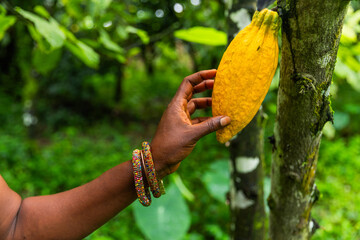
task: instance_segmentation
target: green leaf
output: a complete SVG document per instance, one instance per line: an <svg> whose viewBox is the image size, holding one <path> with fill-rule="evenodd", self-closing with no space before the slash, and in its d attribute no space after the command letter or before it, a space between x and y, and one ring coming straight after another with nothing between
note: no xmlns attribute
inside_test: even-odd
<svg viewBox="0 0 360 240"><path fill-rule="evenodd" d="M75 43L67 42L65 44L66 47L76 56L81 60L88 66L92 68L97 68L99 63L99 56L92 48L80 41L76 41Z"/></svg>
<svg viewBox="0 0 360 240"><path fill-rule="evenodd" d="M120 63L122 64L126 62L126 57L122 54L117 53L113 52L105 52L104 54L110 58L115 59Z"/></svg>
<svg viewBox="0 0 360 240"><path fill-rule="evenodd" d="M350 70L351 73L351 69L350 69L346 66L347 65L343 63L339 57L338 56L336 63L334 71L336 75L342 78L346 78L347 74Z"/></svg>
<svg viewBox="0 0 360 240"><path fill-rule="evenodd" d="M139 29L138 28L137 34L141 40L144 44L148 44L150 41L150 39L146 31Z"/></svg>
<svg viewBox="0 0 360 240"><path fill-rule="evenodd" d="M76 56L83 62L88 66L92 68L97 68L99 63L100 59L99 55L89 46L83 42L77 39L70 31L63 27L62 27L61 31L62 30L66 36L67 40L65 42L65 46Z"/></svg>
<svg viewBox="0 0 360 240"><path fill-rule="evenodd" d="M52 47L50 45L42 36L35 28L34 25L29 24L28 27L27 25L30 34L33 39L37 42L38 46L42 51L46 52L50 52L52 51Z"/></svg>
<svg viewBox="0 0 360 240"><path fill-rule="evenodd" d="M16 18L12 16L8 16L0 15L0 39L1 41L4 36L6 31L6 30L12 26L16 21Z"/></svg>
<svg viewBox="0 0 360 240"><path fill-rule="evenodd" d="M344 25L343 28L341 37L340 41L343 43L349 43L356 42L357 38L356 31L355 33L354 29L347 25Z"/></svg>
<svg viewBox="0 0 360 240"><path fill-rule="evenodd" d="M346 65L340 58L337 58L337 62L335 68L335 74L340 77L346 79L346 80L350 86L357 91L360 92L360 76L357 71L355 71L348 66L351 65L355 65L359 63L355 63L352 61L350 61L348 60L353 58L349 56L347 59L344 59L348 62L347 63Z"/></svg>
<svg viewBox="0 0 360 240"><path fill-rule="evenodd" d="M61 30L58 23L52 18L49 19L49 21L46 20L33 13L26 11L18 7L16 7L16 11L20 14L25 18L34 23L36 29L47 41L53 49L59 48L63 46L65 39L65 35Z"/></svg>
<svg viewBox="0 0 360 240"><path fill-rule="evenodd" d="M123 63L122 64L126 62L126 60L125 56L124 56L120 54L116 54L115 58L119 63Z"/></svg>
<svg viewBox="0 0 360 240"><path fill-rule="evenodd" d="M5 16L7 12L5 8L0 4L0 14L1 16Z"/></svg>
<svg viewBox="0 0 360 240"><path fill-rule="evenodd" d="M358 55L360 55L360 43L356 43L358 44L352 46L352 50L353 54Z"/></svg>
<svg viewBox="0 0 360 240"><path fill-rule="evenodd" d="M110 5L112 1L113 0L91 0L89 4L90 10L92 16L98 16L104 13L105 11Z"/></svg>
<svg viewBox="0 0 360 240"><path fill-rule="evenodd" d="M120 39L124 40L128 39L129 33L128 35L128 31L125 30L127 29L122 26L117 26L116 28L116 32Z"/></svg>
<svg viewBox="0 0 360 240"><path fill-rule="evenodd" d="M65 6L66 10L68 16L73 17L76 19L80 19L79 20L84 18L84 14L88 12L84 11L83 12L82 0L61 0L62 4Z"/></svg>
<svg viewBox="0 0 360 240"><path fill-rule="evenodd" d="M347 15L346 18L345 24L347 24L353 27L354 27L359 24L360 18L360 10L358 10L354 12L354 9L351 7L350 7Z"/></svg>
<svg viewBox="0 0 360 240"><path fill-rule="evenodd" d="M171 175L172 179L184 197L189 201L194 201L195 197L190 190L186 187L181 178L177 173L175 173Z"/></svg>
<svg viewBox="0 0 360 240"><path fill-rule="evenodd" d="M136 223L145 236L151 240L174 240L183 239L189 229L191 220L190 213L185 201L176 186L173 184L166 188L167 193L159 198L153 200L152 204L148 207L142 206L138 201L132 205L135 217Z"/></svg>
<svg viewBox="0 0 360 240"><path fill-rule="evenodd" d="M219 225L213 224L206 224L205 227L206 232L209 232L215 239L222 240L228 240L229 238L229 237Z"/></svg>
<svg viewBox="0 0 360 240"><path fill-rule="evenodd" d="M48 74L48 73L56 67L62 53L62 49L57 49L53 51L48 53L43 51L39 48L35 48L33 54L32 62L36 71L44 75Z"/></svg>
<svg viewBox="0 0 360 240"><path fill-rule="evenodd" d="M129 58L135 56L141 52L141 49L138 47L133 47L135 48L131 48L127 53L127 55Z"/></svg>
<svg viewBox="0 0 360 240"><path fill-rule="evenodd" d="M347 55L347 57L346 57L344 62L348 67L357 72L358 71L360 70L360 63L355 57L350 54L351 55Z"/></svg>
<svg viewBox="0 0 360 240"><path fill-rule="evenodd" d="M346 80L350 86L357 91L360 92L360 75L355 71L348 66L355 63L347 61L352 57L348 57L348 59L344 59L348 62L347 63L346 65L342 60L341 61L338 57L337 62L335 68L335 74L340 77L346 79Z"/></svg>
<svg viewBox="0 0 360 240"><path fill-rule="evenodd" d="M348 71L348 76L347 74L346 79L349 85L351 85L353 89L359 92L360 92L360 78L359 73L352 71Z"/></svg>
<svg viewBox="0 0 360 240"><path fill-rule="evenodd" d="M357 33L359 33L360 31L359 25L360 17L360 10L358 10L354 12L354 9L351 7L348 8L347 16L346 16L342 32L341 41L343 43L353 43L357 42Z"/></svg>
<svg viewBox="0 0 360 240"><path fill-rule="evenodd" d="M150 41L150 39L146 31L130 26L127 26L125 30L130 33L133 33L138 35L138 36L144 44L148 44Z"/></svg>
<svg viewBox="0 0 360 240"><path fill-rule="evenodd" d="M227 159L222 159L212 163L209 170L205 173L202 179L210 195L219 201L225 203L226 199L226 194L229 190L230 177L229 170L229 160Z"/></svg>
<svg viewBox="0 0 360 240"><path fill-rule="evenodd" d="M95 49L99 48L101 44L97 39L81 38L78 39L87 45Z"/></svg>
<svg viewBox="0 0 360 240"><path fill-rule="evenodd" d="M102 29L100 29L99 34L100 32L100 36L99 40L103 45L105 48L111 51L115 51L114 52L123 54L124 52L124 51L119 45L114 42L106 31Z"/></svg>
<svg viewBox="0 0 360 240"><path fill-rule="evenodd" d="M225 32L219 31L213 28L210 28L197 26L189 29L184 29L175 31L175 37L186 41L203 44L206 45L217 46L226 45L227 43L227 35Z"/></svg>
<svg viewBox="0 0 360 240"><path fill-rule="evenodd" d="M51 17L51 16L48 12L43 6L39 5L37 5L36 7L35 5L34 11L41 16L47 19L50 19Z"/></svg>
<svg viewBox="0 0 360 240"><path fill-rule="evenodd" d="M95 25L94 20L91 16L85 16L82 21L82 26L85 28L90 30L94 28Z"/></svg>

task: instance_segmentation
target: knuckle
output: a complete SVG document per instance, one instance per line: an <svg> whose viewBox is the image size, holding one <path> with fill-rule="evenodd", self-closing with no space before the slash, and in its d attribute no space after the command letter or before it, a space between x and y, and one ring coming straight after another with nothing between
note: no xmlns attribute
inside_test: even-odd
<svg viewBox="0 0 360 240"><path fill-rule="evenodd" d="M204 81L204 82L205 87L204 85L205 89L209 89L208 85L208 81Z"/></svg>
<svg viewBox="0 0 360 240"><path fill-rule="evenodd" d="M191 79L192 81L192 75L185 77L183 81L183 82L187 82L192 83Z"/></svg>
<svg viewBox="0 0 360 240"><path fill-rule="evenodd" d="M209 130L209 131L213 132L217 129L217 125L216 125L215 121L207 121L207 126Z"/></svg>

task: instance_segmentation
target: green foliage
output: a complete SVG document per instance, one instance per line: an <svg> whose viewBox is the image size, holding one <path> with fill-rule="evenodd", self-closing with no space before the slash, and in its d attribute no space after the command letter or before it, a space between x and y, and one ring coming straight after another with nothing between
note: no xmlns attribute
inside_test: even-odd
<svg viewBox="0 0 360 240"><path fill-rule="evenodd" d="M340 130L347 126L349 124L350 120L349 114L341 112L338 111L334 113L334 125L335 129Z"/></svg>
<svg viewBox="0 0 360 240"><path fill-rule="evenodd" d="M93 68L97 68L100 60L99 59L99 55L90 47L81 41L76 38L71 32L63 28L63 30L65 33L68 39L69 40L65 42L65 45L70 52L71 52L81 60L88 66Z"/></svg>
<svg viewBox="0 0 360 240"><path fill-rule="evenodd" d="M148 44L150 40L150 39L146 31L130 26L127 26L125 29L126 32L131 33L138 35L138 36L141 40L143 44Z"/></svg>
<svg viewBox="0 0 360 240"><path fill-rule="evenodd" d="M23 193L24 197L28 196L48 194L66 190L72 188L89 181L99 175L110 167L116 164L121 160L127 160L129 157L123 149L130 149L127 138L109 133L106 137L96 140L96 144L92 138L85 138L79 137L78 129L69 127L59 134L54 134L50 140L53 143L45 148L40 145L47 143L26 141L26 135L20 137L2 133L0 140L1 144L0 154L3 160L1 163L1 169L12 169L11 171L2 173L3 176L16 191ZM113 138L111 145L106 138ZM96 131L90 135L96 136ZM83 161L77 161L80 156ZM106 154L102 154L101 151L106 151ZM21 164L15 164L16 162ZM86 164L87 162L92 164Z"/></svg>
<svg viewBox="0 0 360 240"><path fill-rule="evenodd" d="M167 187L167 194L158 199L153 199L152 204L148 207L144 208L141 204L137 202L133 204L134 213L137 224L143 233L151 240L162 240L175 239L173 240L181 239L185 236L190 226L190 213L186 203L180 192L174 184Z"/></svg>
<svg viewBox="0 0 360 240"><path fill-rule="evenodd" d="M171 175L171 178L175 184L178 188L184 198L191 202L193 202L195 198L195 197L191 191L186 187L181 178L177 173L175 173Z"/></svg>
<svg viewBox="0 0 360 240"><path fill-rule="evenodd" d="M46 75L56 67L61 57L62 53L62 49L57 49L53 51L49 52L43 52L40 48L36 48L33 50L33 54L32 63L37 72L41 74Z"/></svg>
<svg viewBox="0 0 360 240"><path fill-rule="evenodd" d="M4 14L0 14L0 40L2 40L7 29L11 27L16 21L16 18L12 16L5 16Z"/></svg>
<svg viewBox="0 0 360 240"><path fill-rule="evenodd" d="M227 35L226 33L212 28L201 27L197 26L199 27L193 27L189 29L178 30L174 33L177 38L187 41L206 45L217 46L226 45L227 43Z"/></svg>
<svg viewBox="0 0 360 240"><path fill-rule="evenodd" d="M358 40L358 36L360 33L360 28L359 24L360 20L360 10L355 10L350 7L346 16L342 33L336 66L335 70L336 82L341 79L345 79L356 91L360 92L360 76L359 72L360 66L360 61L359 57L360 53L360 43Z"/></svg>
<svg viewBox="0 0 360 240"><path fill-rule="evenodd" d="M106 48L111 51L113 51L117 53L124 53L124 50L114 42L111 39L109 35L105 30L101 29L100 32L100 36L99 40L104 46Z"/></svg>
<svg viewBox="0 0 360 240"><path fill-rule="evenodd" d="M30 12L24 10L17 6L16 11L24 17L34 23L36 30L40 35L46 39L50 46L50 50L51 50L62 47L64 43L65 39L65 35L61 30L57 22L57 21L52 18L51 17L48 21Z"/></svg>
<svg viewBox="0 0 360 240"><path fill-rule="evenodd" d="M360 136L355 136L347 141L340 139L333 141L323 141L321 148L316 183L321 195L319 202L315 206L313 212L313 216L319 223L321 227L314 236L314 239L338 239L351 240L360 238L360 209L359 205L360 197L359 193L360 191L360 179L359 175L360 163Z"/></svg>
<svg viewBox="0 0 360 240"><path fill-rule="evenodd" d="M212 163L209 169L206 173L202 179L207 188L207 189L212 197L223 203L226 202L226 195L229 190L230 180L229 159L223 159Z"/></svg>

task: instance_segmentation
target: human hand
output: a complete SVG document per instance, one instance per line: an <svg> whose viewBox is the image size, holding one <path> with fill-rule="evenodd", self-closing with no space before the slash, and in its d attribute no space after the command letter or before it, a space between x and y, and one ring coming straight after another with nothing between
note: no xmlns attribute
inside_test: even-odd
<svg viewBox="0 0 360 240"><path fill-rule="evenodd" d="M207 117L199 117L191 120L191 115L198 109L209 107L213 104L211 97L199 98L192 98L195 93L203 92L208 89L213 89L214 79L217 70L213 70L206 70L195 73L185 78L181 84L172 100L163 114L151 144L152 154L156 171L159 179L174 172L179 166L181 161L189 155L195 146L197 141L202 137L210 133L220 129L230 124L231 119L227 116Z"/></svg>

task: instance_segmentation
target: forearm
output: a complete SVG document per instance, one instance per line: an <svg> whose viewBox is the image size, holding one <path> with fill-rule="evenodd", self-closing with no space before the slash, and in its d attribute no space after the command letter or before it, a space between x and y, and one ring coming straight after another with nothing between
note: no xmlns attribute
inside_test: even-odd
<svg viewBox="0 0 360 240"><path fill-rule="evenodd" d="M123 209L133 202L136 198L136 194L134 187L132 168L131 161L127 161L109 170L96 179L84 185L68 191L52 195L27 198L22 202L13 232L13 239L80 239L86 236L105 223Z"/></svg>
<svg viewBox="0 0 360 240"><path fill-rule="evenodd" d="M22 201L20 196L17 193L10 189L0 174L0 240L2 240L6 239L6 236L10 235L10 229L14 226L16 217L20 206Z"/></svg>

